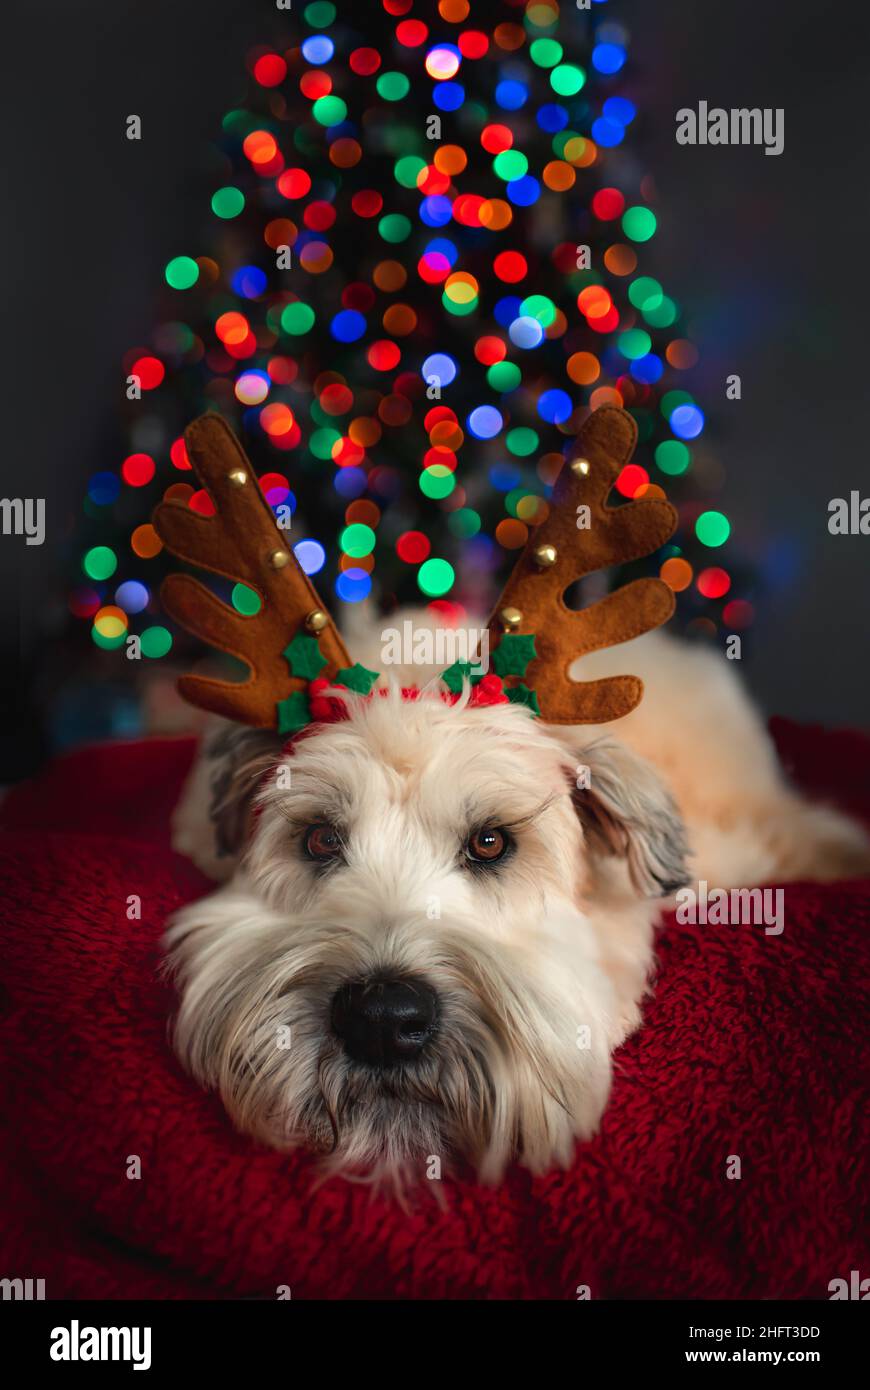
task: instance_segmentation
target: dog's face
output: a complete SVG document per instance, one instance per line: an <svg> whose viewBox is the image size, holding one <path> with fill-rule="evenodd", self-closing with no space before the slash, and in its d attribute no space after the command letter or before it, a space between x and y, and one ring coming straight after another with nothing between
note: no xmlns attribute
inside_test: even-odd
<svg viewBox="0 0 870 1390"><path fill-rule="evenodd" d="M180 1053L198 1080L217 1089L237 1126L277 1148L303 1143L325 1152L333 1169L404 1181L459 1153L472 1161L485 1179L495 1179L513 1156L537 1171L569 1160L575 1138L592 1133L607 1099L611 1054L638 999L625 1001L619 957L637 955L633 994L647 971L652 901L681 879L683 844L671 804L648 768L623 751L601 744L577 758L553 733L514 704L475 708L430 696L408 701L395 692L370 700L348 696L349 718L299 739L289 755L263 778L260 747L249 771L259 774L256 811L241 865L229 886L180 914L168 937L181 995L176 1037Z"/></svg>

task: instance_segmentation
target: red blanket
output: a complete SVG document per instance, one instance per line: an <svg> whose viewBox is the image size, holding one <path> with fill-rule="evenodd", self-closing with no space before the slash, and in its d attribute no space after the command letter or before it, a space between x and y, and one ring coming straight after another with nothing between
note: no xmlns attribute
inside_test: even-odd
<svg viewBox="0 0 870 1390"><path fill-rule="evenodd" d="M179 1069L165 1041L171 997L157 979L159 937L168 914L206 885L167 845L167 817L193 752L187 740L95 748L61 759L37 782L16 790L2 807L3 909L0 1020L2 1123L0 1277L45 1277L48 1297L274 1297L282 1284L296 1297L576 1297L580 1285L597 1297L827 1297L830 1280L868 1269L867 1078L870 882L787 888L785 934L765 937L762 928L667 926L660 938L658 982L642 1030L617 1053L614 1092L599 1138L579 1149L572 1169L536 1179L517 1169L494 1191L464 1180L443 1182L444 1210L425 1192L410 1214L338 1178L315 1189L312 1159L264 1152L233 1132L217 1100L201 1093ZM780 751L803 782L859 811L870 812L870 740L779 725ZM127 918L127 899L135 893L142 901L141 921ZM740 1158L742 1177L728 1177L730 1155Z"/></svg>

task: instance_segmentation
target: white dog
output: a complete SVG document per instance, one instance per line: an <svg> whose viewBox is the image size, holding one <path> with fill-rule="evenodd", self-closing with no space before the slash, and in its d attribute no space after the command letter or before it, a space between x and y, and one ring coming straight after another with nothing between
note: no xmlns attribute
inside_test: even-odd
<svg viewBox="0 0 870 1390"><path fill-rule="evenodd" d="M401 698L400 684L422 684L437 672L402 671L386 694L346 697L347 718L299 738L286 755L276 734L225 726L206 747L175 817L175 846L226 885L176 915L166 941L181 1000L174 1035L180 1056L198 1082L217 1090L236 1126L273 1147L309 1146L323 1151L328 1169L396 1184L424 1175L433 1158L465 1157L490 1182L515 1158L536 1172L570 1161L575 1141L594 1133L608 1099L612 1052L639 1023L653 963L653 934L663 900L693 878L721 887L854 875L870 868L870 846L863 831L839 812L810 805L786 784L769 739L726 660L658 633L581 660L571 674L584 680L626 669L645 679L646 696L637 710L608 728L549 728L519 705L471 706L468 691L451 705L433 688L418 699ZM377 668L379 653L355 635L359 660Z"/></svg>

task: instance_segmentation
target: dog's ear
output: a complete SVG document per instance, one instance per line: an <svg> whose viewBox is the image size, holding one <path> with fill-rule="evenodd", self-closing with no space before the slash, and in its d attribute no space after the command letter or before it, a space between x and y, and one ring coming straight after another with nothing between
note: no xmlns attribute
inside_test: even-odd
<svg viewBox="0 0 870 1390"><path fill-rule="evenodd" d="M591 853L625 858L634 888L645 897L666 897L687 881L685 827L672 796L652 766L629 749L614 741L602 740L577 751L577 765L572 768L573 799Z"/></svg>
<svg viewBox="0 0 870 1390"><path fill-rule="evenodd" d="M215 848L218 857L237 855L244 847L254 795L262 777L279 760L280 750L285 740L273 730L232 725L221 729L209 739L204 753L209 773L209 792L208 815L213 828Z"/></svg>

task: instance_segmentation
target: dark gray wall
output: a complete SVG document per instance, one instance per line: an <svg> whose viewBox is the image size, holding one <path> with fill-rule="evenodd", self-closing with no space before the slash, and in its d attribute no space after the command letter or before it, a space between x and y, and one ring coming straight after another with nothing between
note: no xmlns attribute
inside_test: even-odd
<svg viewBox="0 0 870 1390"><path fill-rule="evenodd" d="M767 710L831 723L868 722L867 580L870 537L831 537L827 531L827 500L857 487L870 495L861 418L867 368L867 83L864 9L816 0L755 0L751 7L708 0L613 0L606 13L629 24L641 80L640 151L658 183L661 230L655 245L655 272L691 311L693 333L702 348L713 436L729 482L722 501L739 535L759 540L770 580L743 666ZM149 330L154 286L167 250L198 217L186 171L243 85L243 54L279 22L270 0L41 0L7 0L3 14L2 136L4 155L2 388L6 437L0 459L0 495L45 495L55 521L71 527L85 479L116 438L111 402L120 354ZM59 552L6 539L0 547L0 652L7 708L0 734L0 777L16 775L36 757L38 734L11 690L19 663L25 679L36 650L37 621L56 589ZM786 148L778 159L753 149L679 148L674 141L674 111L704 98L712 104L785 107ZM131 110L143 115L148 137L138 146L123 139L123 119ZM729 371L742 374L744 399L726 403L723 382Z"/></svg>
<svg viewBox="0 0 870 1390"><path fill-rule="evenodd" d="M870 208L866 164L870 119L867 78L868 7L811 0L758 0L749 6L705 0L626 0L608 9L630 16L633 54L643 61L644 154L658 185L663 226L655 248L664 277L682 303L693 307L694 336L704 350L705 376L720 397L709 397L714 435L728 480L723 502L738 535L764 539L768 585L745 663L748 677L768 711L832 723L870 724L868 622L870 603L870 537L829 535L827 502L857 487L870 498L864 409L867 397L869 288L864 235ZM785 152L776 158L751 148L678 147L673 113L702 99L712 105L785 108ZM743 376L743 401L725 402L722 381L732 371Z"/></svg>

